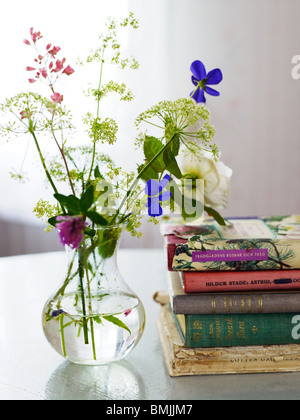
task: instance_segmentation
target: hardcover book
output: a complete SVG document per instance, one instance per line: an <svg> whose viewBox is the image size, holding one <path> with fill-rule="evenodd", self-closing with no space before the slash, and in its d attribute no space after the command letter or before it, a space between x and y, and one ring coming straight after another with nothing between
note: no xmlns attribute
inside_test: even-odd
<svg viewBox="0 0 300 420"><path fill-rule="evenodd" d="M177 323L180 334L181 333L185 346L193 348L204 347L223 347L242 346L265 345L300 344L300 314L290 313L273 313L261 314L211 314L210 315L194 314L181 315L174 314L174 318Z"/></svg>
<svg viewBox="0 0 300 420"><path fill-rule="evenodd" d="M186 293L205 292L253 291L276 290L300 290L300 270L279 270L233 271L224 271L214 272L210 271L194 272L180 272L181 279Z"/></svg>
<svg viewBox="0 0 300 420"><path fill-rule="evenodd" d="M187 293L185 291L180 276L179 272L168 272L168 286L170 298L170 303L175 314L234 314L267 313L300 313L300 290L296 291L283 291L277 292L273 291L263 292L239 292Z"/></svg>
<svg viewBox="0 0 300 420"><path fill-rule="evenodd" d="M283 270L300 269L300 215L292 215L290 216L255 218L232 218L227 220L228 225L224 227L211 220L206 220L199 226L178 225L175 221L164 222L161 227L161 233L166 237L168 264L168 270L187 271L211 271L244 270L248 271L257 270Z"/></svg>
<svg viewBox="0 0 300 420"><path fill-rule="evenodd" d="M168 305L163 305L157 322L158 332L167 369L170 376L175 377L190 375L240 374L250 373L283 372L287 372L300 371L300 346L297 344L285 345L230 347L200 348L189 348L185 347L174 320Z"/></svg>

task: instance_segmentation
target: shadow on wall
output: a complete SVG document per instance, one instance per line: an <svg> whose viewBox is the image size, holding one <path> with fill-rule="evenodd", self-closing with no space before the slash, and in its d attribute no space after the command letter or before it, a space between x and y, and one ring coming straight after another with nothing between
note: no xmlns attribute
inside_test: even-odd
<svg viewBox="0 0 300 420"><path fill-rule="evenodd" d="M0 257L25 254L48 252L63 251L64 249L60 243L58 238L58 234L56 230L46 233L41 225L28 224L20 222L13 222L9 220L0 219ZM121 247L126 248L163 248L163 240L159 232L159 226L151 223L144 222L141 229L143 232L143 238L134 238L127 232L125 232L121 243Z"/></svg>

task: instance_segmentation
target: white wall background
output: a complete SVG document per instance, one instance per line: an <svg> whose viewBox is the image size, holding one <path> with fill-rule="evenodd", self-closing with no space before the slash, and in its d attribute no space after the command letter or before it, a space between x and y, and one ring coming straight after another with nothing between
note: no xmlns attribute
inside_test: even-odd
<svg viewBox="0 0 300 420"><path fill-rule="evenodd" d="M299 180L300 176L300 81L292 78L292 57L300 54L300 0L151 0L118 0L52 1L45 6L36 0L13 0L2 5L0 17L1 62L0 73L0 100L28 88L25 66L30 64L31 53L23 42L31 26L41 31L49 42L61 46L71 65L78 56L84 57L96 44L107 15L123 16L131 9L140 20L141 29L124 40L126 46L140 61L141 67L139 71L126 76L136 96L135 102L120 109L109 103L108 110L114 112L120 122L120 143L113 153L116 160L133 169L140 156L134 149L133 140L136 134L133 122L137 114L160 100L187 97L192 88L189 67L193 60L200 59L205 63L208 70L218 67L222 69L224 80L218 87L221 93L220 98L208 97L207 105L211 109L223 160L234 172L228 209L222 213L226 216L298 213L300 208ZM39 172L33 144L29 143L28 153L22 167L31 177L30 183L20 185L10 179L8 173L11 168L20 169L29 142L25 137L6 145L0 140L0 219L29 224L37 223L32 211L34 205L45 193L45 184ZM86 104L80 100L81 87L93 73L81 69L61 85L66 103L73 107L77 119ZM157 227L145 225L144 239L138 243L127 238L124 245L161 246ZM8 237L10 229L3 230L0 223L2 254L6 252L5 243L10 242L10 253L19 239L18 232L14 238ZM23 250L27 251L25 234Z"/></svg>

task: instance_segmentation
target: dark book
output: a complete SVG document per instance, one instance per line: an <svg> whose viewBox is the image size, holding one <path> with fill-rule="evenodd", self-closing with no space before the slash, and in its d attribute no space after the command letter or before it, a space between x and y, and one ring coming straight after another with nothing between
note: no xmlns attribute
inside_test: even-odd
<svg viewBox="0 0 300 420"><path fill-rule="evenodd" d="M300 344L300 314L288 313L271 313L266 314L241 314L189 315L174 315L176 321L186 347L196 348L205 347L255 346L260 345L275 345Z"/></svg>

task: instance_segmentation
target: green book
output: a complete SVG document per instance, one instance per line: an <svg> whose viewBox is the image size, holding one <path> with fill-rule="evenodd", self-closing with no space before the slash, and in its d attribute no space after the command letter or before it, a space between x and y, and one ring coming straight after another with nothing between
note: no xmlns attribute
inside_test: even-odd
<svg viewBox="0 0 300 420"><path fill-rule="evenodd" d="M290 313L271 313L269 314L235 314L229 315L225 314L215 315L174 315L178 327L186 347L190 347L194 348L199 347L221 347L242 346L267 345L300 344L300 314Z"/></svg>

